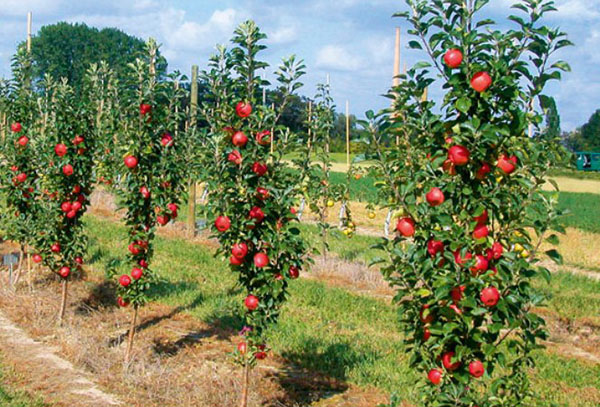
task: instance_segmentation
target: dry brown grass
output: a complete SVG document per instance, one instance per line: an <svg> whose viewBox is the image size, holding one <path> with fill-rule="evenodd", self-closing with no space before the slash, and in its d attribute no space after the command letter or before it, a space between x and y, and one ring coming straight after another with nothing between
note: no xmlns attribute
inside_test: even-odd
<svg viewBox="0 0 600 407"><path fill-rule="evenodd" d="M577 179L573 178L565 177L550 177L556 181L559 187L560 191L568 192L581 193L593 193L600 194L600 181L594 180ZM554 190L554 188L549 182L544 185L544 190Z"/></svg>

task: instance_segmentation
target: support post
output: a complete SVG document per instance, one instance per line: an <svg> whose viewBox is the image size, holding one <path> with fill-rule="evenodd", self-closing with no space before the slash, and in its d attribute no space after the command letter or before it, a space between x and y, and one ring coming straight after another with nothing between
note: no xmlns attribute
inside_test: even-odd
<svg viewBox="0 0 600 407"><path fill-rule="evenodd" d="M189 194L188 199L188 230L192 238L196 236L196 180L192 178L189 182L188 189ZM190 102L190 126L193 132L196 125L196 119L198 104L198 66L193 64L192 69Z"/></svg>
<svg viewBox="0 0 600 407"><path fill-rule="evenodd" d="M349 102L350 101L346 100L346 151L348 172L350 169L350 123L349 106Z"/></svg>

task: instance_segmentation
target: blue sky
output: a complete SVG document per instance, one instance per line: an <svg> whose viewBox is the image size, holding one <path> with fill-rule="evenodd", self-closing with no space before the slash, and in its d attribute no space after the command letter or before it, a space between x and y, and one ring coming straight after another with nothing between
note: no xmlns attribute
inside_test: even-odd
<svg viewBox="0 0 600 407"><path fill-rule="evenodd" d="M274 67L281 58L293 53L304 59L308 68L301 93L313 96L316 83L325 81L326 75L330 73L333 96L340 111L349 99L351 112L360 116L366 110L386 107L388 100L380 96L390 87L393 70L393 50L395 26L403 28L402 48L403 64L413 65L421 56L416 52L407 50L406 25L399 19L392 19L392 13L405 10L404 0L174 0L103 0L2 0L2 12L0 16L0 77L9 75L10 59L17 43L26 36L26 11L33 11L35 32L42 26L60 21L83 22L96 27L117 27L128 33L144 38L152 36L162 44L162 52L169 60L170 68L188 72L193 63L203 68L216 43L227 43L235 26L248 18L254 19L268 35L269 50L262 56ZM565 75L563 82L551 86L547 93L556 97L564 131L583 125L600 104L600 0L556 0L559 11L547 19L548 24L561 27L577 45L557 55L571 63L574 72ZM507 17L511 0L491 0L484 13L498 21ZM429 95L436 100L441 96L436 88Z"/></svg>

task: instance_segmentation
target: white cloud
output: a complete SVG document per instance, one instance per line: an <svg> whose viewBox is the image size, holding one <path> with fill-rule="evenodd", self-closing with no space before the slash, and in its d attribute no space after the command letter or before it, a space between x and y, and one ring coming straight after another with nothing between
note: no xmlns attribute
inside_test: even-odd
<svg viewBox="0 0 600 407"><path fill-rule="evenodd" d="M557 2L557 6L558 12L553 13L553 18L563 20L567 19L578 20L588 20L600 18L600 3L596 0L563 0Z"/></svg>
<svg viewBox="0 0 600 407"><path fill-rule="evenodd" d="M337 45L326 45L319 50L316 57L316 66L320 68L345 71L350 71L360 69L362 62L360 57L351 54L348 50L341 46Z"/></svg>
<svg viewBox="0 0 600 407"><path fill-rule="evenodd" d="M278 28L269 35L269 42L272 44L285 44L290 43L296 40L298 35L297 28L291 25L285 25Z"/></svg>

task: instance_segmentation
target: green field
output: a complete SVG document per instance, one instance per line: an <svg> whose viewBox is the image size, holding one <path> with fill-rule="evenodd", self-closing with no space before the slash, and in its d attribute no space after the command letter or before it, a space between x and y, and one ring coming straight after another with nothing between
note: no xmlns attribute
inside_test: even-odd
<svg viewBox="0 0 600 407"><path fill-rule="evenodd" d="M416 402L413 392L415 373L409 370L401 337L397 328L397 316L393 306L382 300L355 294L345 289L329 287L320 282L302 279L292 282L290 301L285 305L280 324L271 331L269 343L276 352L295 364L359 386L374 386L384 391L396 392L405 399ZM236 279L225 261L214 258L211 249L190 243L185 240L158 237L156 241L156 253L154 266L164 280L152 293L152 300L175 307L180 305L191 315L199 320L235 331L241 327L241 320L243 292L236 286ZM532 376L545 400L543 405L552 406L550 401L569 406L594 406L587 398L586 388L600 388L600 365L582 362L547 352L536 352L535 357L539 364L536 374ZM560 272L550 285L538 279L534 284L551 296L547 306L553 310L560 310L560 315L567 320L574 321L598 311L600 303L600 283ZM88 216L86 221L91 239L90 258L95 269L102 271L112 259L124 257L126 248L126 229L120 225Z"/></svg>
<svg viewBox="0 0 600 407"><path fill-rule="evenodd" d="M46 406L41 399L33 397L26 392L14 390L14 386L7 384L7 377L9 374L5 368L2 365L0 357L0 407L44 407Z"/></svg>

